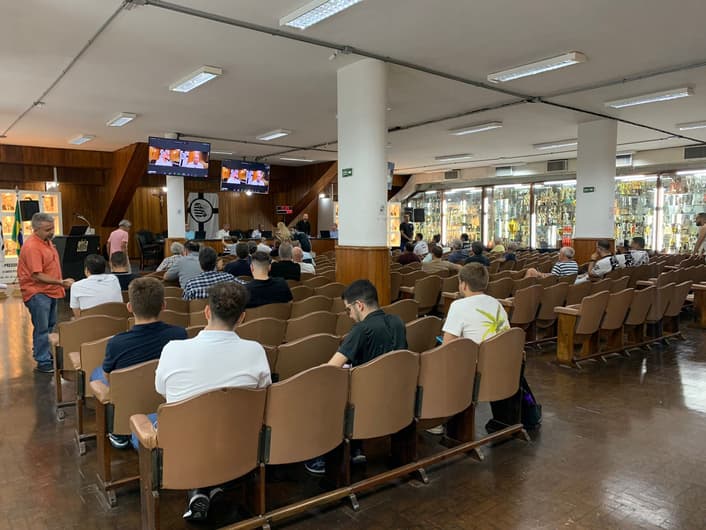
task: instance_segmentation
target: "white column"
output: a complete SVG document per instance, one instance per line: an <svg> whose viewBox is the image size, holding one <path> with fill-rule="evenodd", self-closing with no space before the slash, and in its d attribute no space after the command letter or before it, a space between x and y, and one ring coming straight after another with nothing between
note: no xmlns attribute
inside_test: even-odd
<svg viewBox="0 0 706 530"><path fill-rule="evenodd" d="M168 238L185 238L185 220L184 177L166 175L167 199L167 208ZM174 133L165 133L165 138L176 139L177 135Z"/></svg>
<svg viewBox="0 0 706 530"><path fill-rule="evenodd" d="M329 196L324 198L319 198L318 203L317 228L319 233L323 230L331 230L334 223L334 202L332 197Z"/></svg>
<svg viewBox="0 0 706 530"><path fill-rule="evenodd" d="M363 59L338 70L338 186L339 208L339 244L346 246L387 246L386 218L387 214L387 179L386 142L387 68L384 63L373 59Z"/></svg>
<svg viewBox="0 0 706 530"><path fill-rule="evenodd" d="M604 119L578 124L578 147L576 205L576 224L574 237L583 238L605 238L612 239L614 235L614 217L617 129L617 122L613 120Z"/></svg>

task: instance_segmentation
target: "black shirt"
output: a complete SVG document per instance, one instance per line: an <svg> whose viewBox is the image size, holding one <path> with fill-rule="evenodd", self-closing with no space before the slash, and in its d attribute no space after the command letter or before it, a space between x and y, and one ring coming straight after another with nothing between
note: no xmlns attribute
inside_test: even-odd
<svg viewBox="0 0 706 530"><path fill-rule="evenodd" d="M391 351L407 348L406 331L405 325L398 316L385 314L381 308L369 314L363 321L355 324L345 338L338 351L346 356L353 366L361 365Z"/></svg>
<svg viewBox="0 0 706 530"><path fill-rule="evenodd" d="M410 239L401 238L401 244L405 244L413 241L414 225L410 222L411 223L402 222L400 225L400 232L408 236Z"/></svg>
<svg viewBox="0 0 706 530"><path fill-rule="evenodd" d="M301 270L300 266L292 261L286 260L272 263L270 273L270 277L278 277L287 280L291 280L300 281Z"/></svg>
<svg viewBox="0 0 706 530"><path fill-rule="evenodd" d="M298 233L292 234L292 239L299 241L301 247L304 252L311 252L312 249L310 240L307 234L300 232L296 232Z"/></svg>
<svg viewBox="0 0 706 530"><path fill-rule="evenodd" d="M310 235L311 227L309 221L300 220L295 226L296 231L304 232L306 235Z"/></svg>
<svg viewBox="0 0 706 530"><path fill-rule="evenodd" d="M486 256L482 255L471 255L465 262L465 264L473 263L475 262L480 263L483 265L487 266L491 265L489 260Z"/></svg>
<svg viewBox="0 0 706 530"><path fill-rule="evenodd" d="M266 280L253 280L246 285L250 295L249 301L246 307L251 308L273 303L285 303L291 301L293 298L288 285L284 279L280 278L269 278Z"/></svg>
<svg viewBox="0 0 706 530"><path fill-rule="evenodd" d="M243 259L239 259L232 261L225 265L224 271L236 277L241 276L253 276L250 267L250 262L248 258Z"/></svg>
<svg viewBox="0 0 706 530"><path fill-rule="evenodd" d="M106 373L151 360L160 358L163 347L172 340L182 340L187 338L186 330L182 327L170 325L160 321L148 324L136 325L129 331L120 333L111 338L107 343L103 368Z"/></svg>
<svg viewBox="0 0 706 530"><path fill-rule="evenodd" d="M122 290L124 291L128 290L129 283L136 278L140 276L136 274L132 273L125 272L127 273L113 273L118 279Z"/></svg>

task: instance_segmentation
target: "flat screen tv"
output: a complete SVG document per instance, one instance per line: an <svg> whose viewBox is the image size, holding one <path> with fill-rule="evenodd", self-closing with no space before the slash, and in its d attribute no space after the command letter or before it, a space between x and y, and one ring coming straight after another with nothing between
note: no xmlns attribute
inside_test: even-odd
<svg viewBox="0 0 706 530"><path fill-rule="evenodd" d="M232 160L223 160L221 172L221 190L225 191L250 192L254 193L267 194L269 190L270 166L266 164L247 162Z"/></svg>
<svg viewBox="0 0 706 530"><path fill-rule="evenodd" d="M210 149L210 143L183 141L149 136L148 173L177 176L207 178Z"/></svg>

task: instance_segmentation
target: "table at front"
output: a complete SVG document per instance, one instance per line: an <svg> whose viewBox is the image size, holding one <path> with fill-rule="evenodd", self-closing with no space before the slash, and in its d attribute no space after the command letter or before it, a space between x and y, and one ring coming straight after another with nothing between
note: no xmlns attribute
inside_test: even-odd
<svg viewBox="0 0 706 530"><path fill-rule="evenodd" d="M325 252L334 250L337 243L337 239L319 239L311 238L312 251L316 254L321 254ZM219 254L224 253L225 245L223 241L219 239L213 239L211 240L193 240L197 243L211 247ZM186 240L183 238L168 238L165 240L164 255L167 256L171 255L170 247L173 242L178 242L183 244ZM273 240L267 240L266 242L270 247L274 244Z"/></svg>

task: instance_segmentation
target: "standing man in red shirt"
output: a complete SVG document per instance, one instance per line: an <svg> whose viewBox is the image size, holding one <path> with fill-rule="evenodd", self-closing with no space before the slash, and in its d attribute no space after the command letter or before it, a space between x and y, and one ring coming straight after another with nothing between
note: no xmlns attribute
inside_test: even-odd
<svg viewBox="0 0 706 530"><path fill-rule="evenodd" d="M57 314L57 300L65 296L65 288L69 288L74 283L74 279L63 279L58 252L52 242L54 234L54 221L52 216L42 213L35 213L31 220L33 233L22 245L18 262L18 277L24 303L30 311L33 327L33 356L37 364L36 370L45 373L53 373L53 365L49 341L49 334L56 324Z"/></svg>

